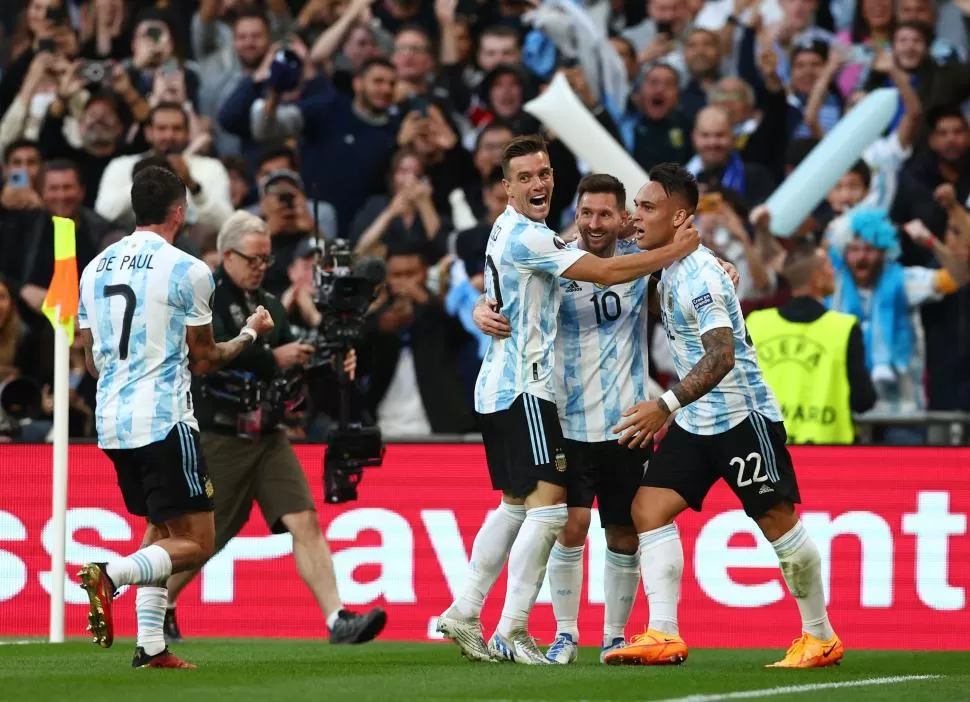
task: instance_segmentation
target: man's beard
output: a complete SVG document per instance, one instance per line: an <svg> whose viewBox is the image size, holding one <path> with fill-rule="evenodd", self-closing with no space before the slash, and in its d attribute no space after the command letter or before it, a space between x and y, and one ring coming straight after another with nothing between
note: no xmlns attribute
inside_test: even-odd
<svg viewBox="0 0 970 702"><path fill-rule="evenodd" d="M114 145L117 139L115 135L109 127L96 124L91 126L82 133L82 140L85 146L94 149L102 149Z"/></svg>

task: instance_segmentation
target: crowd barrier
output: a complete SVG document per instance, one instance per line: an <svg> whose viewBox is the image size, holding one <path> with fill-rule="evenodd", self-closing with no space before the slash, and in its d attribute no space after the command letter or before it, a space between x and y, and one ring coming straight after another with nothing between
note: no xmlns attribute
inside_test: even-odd
<svg viewBox="0 0 970 702"><path fill-rule="evenodd" d="M967 591L970 586L970 448L797 447L793 449L803 496L802 519L821 550L825 585L832 621L849 648L970 649ZM385 640L434 640L433 622L460 586L474 534L499 497L489 487L481 444L397 444L389 446L383 467L367 470L357 502L333 507L322 503L322 445L299 445L295 449L308 474L334 558L341 595L349 608L383 605L390 614ZM687 513L679 521L685 552L681 631L692 646L785 647L799 632L798 610L787 594L772 550L723 483L710 492L703 514ZM270 535L256 509L243 532L212 560L179 601L179 620L186 636L322 637L325 625L290 556L290 536ZM46 636L48 628L50 573L51 446L0 444L0 637ZM66 635L84 635L86 598L73 576L79 564L130 552L139 545L144 526L125 512L110 463L94 445L71 446L67 531ZM579 620L584 643L599 643L603 615L605 542L595 514L586 556L587 577ZM546 584L532 617L531 628L540 641L551 641L554 625ZM134 595L129 591L116 600L116 628L122 636L134 634ZM501 577L482 617L487 635L499 617L505 577ZM639 594L628 632L642 628L646 619L645 599ZM915 625L929 636L899 637Z"/></svg>

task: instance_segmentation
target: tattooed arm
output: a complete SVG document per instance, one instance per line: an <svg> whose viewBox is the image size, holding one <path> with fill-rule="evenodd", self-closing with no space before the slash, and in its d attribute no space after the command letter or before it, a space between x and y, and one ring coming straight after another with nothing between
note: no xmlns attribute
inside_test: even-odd
<svg viewBox="0 0 970 702"><path fill-rule="evenodd" d="M704 355L685 377L671 388L681 406L686 406L714 389L718 384L734 366L735 362L733 331L730 327L718 327L710 330L701 336L705 351ZM661 398L658 402L663 410L671 411Z"/></svg>
<svg viewBox="0 0 970 702"><path fill-rule="evenodd" d="M188 327L186 339L189 350L190 370L196 374L206 374L218 370L233 360L243 351L255 342L255 338L249 333L245 333L245 329L249 329L258 336L269 332L274 326L270 313L261 306L248 318L244 330L232 340L216 343L214 339L213 326L209 324Z"/></svg>

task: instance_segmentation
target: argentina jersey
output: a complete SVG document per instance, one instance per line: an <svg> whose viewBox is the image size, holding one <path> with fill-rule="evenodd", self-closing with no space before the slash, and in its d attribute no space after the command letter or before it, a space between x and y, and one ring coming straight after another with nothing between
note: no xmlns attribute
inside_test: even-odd
<svg viewBox="0 0 970 702"><path fill-rule="evenodd" d="M568 439L590 443L617 440L611 428L620 423L623 411L646 398L646 379L648 372L647 295L647 277L632 282L606 287L591 283L561 279L559 285L561 299L556 347L556 394L563 434ZM617 241L616 255L639 252L634 241Z"/></svg>
<svg viewBox="0 0 970 702"><path fill-rule="evenodd" d="M566 247L565 242L543 224L532 221L508 206L493 226L486 249L485 294L499 303L499 310L509 321L511 333L507 339L491 338L475 385L475 410L482 415L507 409L519 394L527 393L551 402L555 401L553 375L559 294L558 277L587 252Z"/></svg>
<svg viewBox="0 0 970 702"><path fill-rule="evenodd" d="M80 285L79 325L91 330L93 360L98 371L96 421L99 447L109 449L135 449L164 439L178 422L199 429L192 410L186 327L211 324L210 301L215 284L206 264L172 246L155 233L140 230L107 248L84 269Z"/></svg>
<svg viewBox="0 0 970 702"><path fill-rule="evenodd" d="M711 435L723 433L744 421L753 412L758 412L770 421L782 421L782 415L776 398L764 380L757 362L756 352L748 336L739 302L730 279L709 250L703 247L664 270L659 288L661 313L673 362L679 378L683 379L705 354L701 336L714 328L732 328L736 365L713 390L680 410L674 420L684 429L694 434Z"/></svg>

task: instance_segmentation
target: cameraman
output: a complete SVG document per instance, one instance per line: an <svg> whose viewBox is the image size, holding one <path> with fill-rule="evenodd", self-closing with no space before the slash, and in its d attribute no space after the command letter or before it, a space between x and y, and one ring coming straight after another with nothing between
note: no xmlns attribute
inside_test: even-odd
<svg viewBox="0 0 970 702"><path fill-rule="evenodd" d="M363 643L375 637L384 627L387 615L378 607L363 615L344 610L337 589L330 551L322 533L307 480L284 432L265 418L261 425L253 413L225 418L227 410L215 407L213 399L205 396L200 377L193 380L193 397L201 432L201 444L215 491L216 552L220 549L246 524L254 500L258 505L272 533L291 532L297 569L317 601L326 618L330 643ZM266 385L281 371L301 366L309 357L314 347L293 340L282 304L260 287L268 265L272 262L270 238L266 224L254 215L240 211L231 216L219 232L217 247L223 263L214 273L216 287L212 302L214 335L218 341L237 335L250 311L261 305L269 311L276 326L261 342L241 354L226 370L251 372ZM180 640L174 609L177 596L193 577L194 572L176 574L169 581L169 609L164 623L168 640ZM247 424L258 436L256 440L240 436L240 424ZM354 363L352 354L344 368L352 374Z"/></svg>

